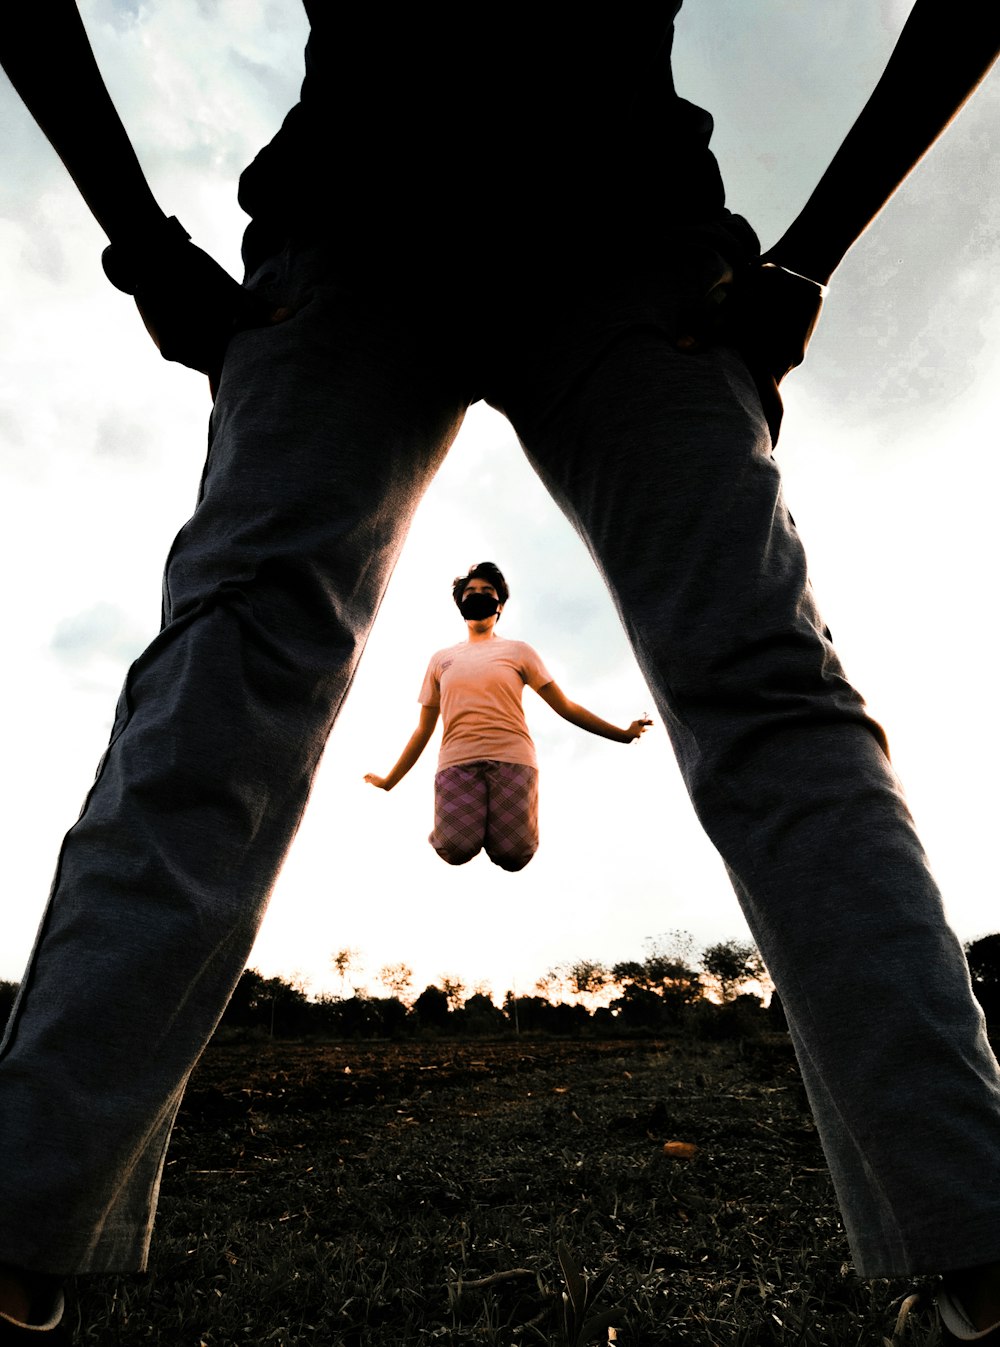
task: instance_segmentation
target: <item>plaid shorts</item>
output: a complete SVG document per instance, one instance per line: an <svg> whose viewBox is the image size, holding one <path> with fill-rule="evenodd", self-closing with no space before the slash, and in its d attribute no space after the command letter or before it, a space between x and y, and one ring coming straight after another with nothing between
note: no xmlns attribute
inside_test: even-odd
<svg viewBox="0 0 1000 1347"><path fill-rule="evenodd" d="M487 760L460 764L440 770L435 776L435 823L429 841L443 860L452 865L466 864L483 848L494 863L508 871L519 871L530 861L538 846L538 774L535 768L521 764Z"/></svg>

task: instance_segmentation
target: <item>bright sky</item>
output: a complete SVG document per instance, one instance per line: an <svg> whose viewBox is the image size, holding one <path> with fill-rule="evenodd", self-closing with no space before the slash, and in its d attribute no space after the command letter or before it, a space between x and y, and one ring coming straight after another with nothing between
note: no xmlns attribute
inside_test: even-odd
<svg viewBox="0 0 1000 1347"><path fill-rule="evenodd" d="M529 692L525 698L542 765L542 848L526 871L510 877L480 858L459 870L444 866L428 847L434 752L389 796L363 785L365 771L387 772L416 722L418 690L429 653L465 635L448 593L451 578L476 560L496 559L512 584L503 629L535 645L568 695L621 724L652 706L609 603L582 547L531 474L505 421L477 406L419 514L253 956L262 972L305 977L314 992L339 988L329 957L344 946L360 950L356 980L375 992L382 964L410 963L417 989L443 975L525 992L555 962L641 957L643 938L684 927L701 946L747 932L719 861L697 826L661 727L627 749L572 730ZM1000 396L1000 175L996 173L1000 84L994 76L839 271L806 367L790 378L780 451L789 501L809 551L815 587L849 673L883 723L954 924L964 940L998 929L995 777L1000 721L995 693L994 533ZM0 977L19 978L42 913L60 838L75 817L104 746L124 671L158 627L160 568L173 534L191 511L203 456L209 394L198 376L159 361L128 301L105 282L99 263L104 239L6 82L0 85L0 354L0 564L5 632L0 688L4 719L5 894L0 912ZM82 10L98 56L161 204L234 271L243 219L234 199L237 175L295 101L305 20L294 0L83 0ZM797 211L871 89L910 7L902 0L801 6L796 0L687 0L678 25L675 72L681 93L712 110L729 200L770 244Z"/></svg>

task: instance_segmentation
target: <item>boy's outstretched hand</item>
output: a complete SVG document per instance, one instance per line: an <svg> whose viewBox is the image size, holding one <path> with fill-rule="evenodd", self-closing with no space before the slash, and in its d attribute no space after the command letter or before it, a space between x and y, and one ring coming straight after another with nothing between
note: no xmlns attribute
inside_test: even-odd
<svg viewBox="0 0 1000 1347"><path fill-rule="evenodd" d="M630 742L638 738L643 734L645 730L653 724L652 720L644 717L631 722L626 732L628 737L627 741Z"/></svg>

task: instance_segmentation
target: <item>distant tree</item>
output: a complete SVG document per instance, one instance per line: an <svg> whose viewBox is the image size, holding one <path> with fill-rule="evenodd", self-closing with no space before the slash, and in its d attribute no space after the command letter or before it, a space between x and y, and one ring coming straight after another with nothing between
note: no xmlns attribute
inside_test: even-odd
<svg viewBox="0 0 1000 1347"><path fill-rule="evenodd" d="M405 1002L407 993L412 985L413 977L413 970L403 962L398 964L384 965L378 974L378 980L393 993L399 1001Z"/></svg>
<svg viewBox="0 0 1000 1347"><path fill-rule="evenodd" d="M693 964L695 948L694 936L687 930L676 928L658 935L646 937L643 941L643 946L647 953L647 958L658 959L689 966Z"/></svg>
<svg viewBox="0 0 1000 1347"><path fill-rule="evenodd" d="M550 1001L554 1001L562 985L563 978L558 968L551 968L536 980L535 989L540 997Z"/></svg>
<svg viewBox="0 0 1000 1347"><path fill-rule="evenodd" d="M382 1016L375 1002L367 997L353 996L349 998L321 997L317 1003L319 1021L324 1031L337 1037L352 1038L369 1038L378 1036L382 1028Z"/></svg>
<svg viewBox="0 0 1000 1347"><path fill-rule="evenodd" d="M448 1022L450 1009L448 993L439 986L429 985L416 999L413 1006L413 1011L418 1021L422 1026L440 1028L445 1027Z"/></svg>
<svg viewBox="0 0 1000 1347"><path fill-rule="evenodd" d="M447 999L449 1008L454 1010L459 1008L465 989L464 984L459 980L448 975L441 975L439 979L440 987Z"/></svg>
<svg viewBox="0 0 1000 1347"><path fill-rule="evenodd" d="M635 982L629 982L624 985L622 996L613 1001L609 1009L621 1027L631 1029L657 1029L676 1020L675 1007L669 1005L654 991Z"/></svg>
<svg viewBox="0 0 1000 1347"><path fill-rule="evenodd" d="M340 989L342 995L345 988L348 973L356 963L358 956L358 951L349 947L345 947L334 953L331 957L331 965L340 978Z"/></svg>
<svg viewBox="0 0 1000 1347"><path fill-rule="evenodd" d="M697 1036L713 1041L742 1040L756 1037L771 1024L760 997L747 993L741 993L721 1005L706 999L693 1008L686 1027Z"/></svg>
<svg viewBox="0 0 1000 1347"><path fill-rule="evenodd" d="M768 1026L776 1032L786 1032L788 1028L787 1019L779 993L776 989L772 992L767 1008Z"/></svg>
<svg viewBox="0 0 1000 1347"><path fill-rule="evenodd" d="M566 968L566 977L570 991L578 995L592 995L600 993L609 982L610 974L606 966L599 961L588 959L580 959Z"/></svg>
<svg viewBox="0 0 1000 1347"><path fill-rule="evenodd" d="M396 997L374 998L368 1003L376 1018L379 1037L398 1038L406 1032L409 1015L406 1005Z"/></svg>
<svg viewBox="0 0 1000 1347"><path fill-rule="evenodd" d="M582 1004L586 1009L588 1014L592 1013L595 1002L614 982L610 969L598 960L583 958L574 962L555 965L536 981L536 991L554 1006L566 1002Z"/></svg>
<svg viewBox="0 0 1000 1347"><path fill-rule="evenodd" d="M241 975L236 987L223 1015L223 1024L242 1028L260 1026L262 1022L263 988L265 980L257 970L247 968Z"/></svg>
<svg viewBox="0 0 1000 1347"><path fill-rule="evenodd" d="M232 1029L262 1029L273 1037L287 1037L291 1034L306 1033L310 1026L307 1022L311 1006L304 990L281 978L265 978L254 968L245 968L222 1017L222 1023Z"/></svg>
<svg viewBox="0 0 1000 1347"><path fill-rule="evenodd" d="M271 997L271 1033L275 1036L293 1036L310 1032L312 1028L312 1014L314 1007L307 994L307 984L294 975L291 980L278 977L267 979L267 989Z"/></svg>
<svg viewBox="0 0 1000 1347"><path fill-rule="evenodd" d="M547 1015L551 1008L551 1003L543 996L529 996L521 995L516 997L508 990L504 1003L504 1012L510 1023L515 1025L520 1033L540 1032L545 1029Z"/></svg>
<svg viewBox="0 0 1000 1347"><path fill-rule="evenodd" d="M221 1022L230 1027L254 1027L263 1029L272 1036L288 1036L309 1032L312 1007L303 989L279 977L265 979L257 970L248 969L242 974Z"/></svg>
<svg viewBox="0 0 1000 1347"><path fill-rule="evenodd" d="M576 1036L586 1029L590 1022L590 1014L583 1005L560 1002L556 1004L546 1003L546 1009L543 1015L543 1029L549 1033L568 1036Z"/></svg>
<svg viewBox="0 0 1000 1347"><path fill-rule="evenodd" d="M490 997L478 991L467 999L462 1010L463 1026L469 1033L480 1036L499 1033L507 1027L507 1021L504 1013L495 1005Z"/></svg>
<svg viewBox="0 0 1000 1347"><path fill-rule="evenodd" d="M988 1021L992 1024L1000 1023L1000 933L985 936L966 945L965 950L974 992Z"/></svg>
<svg viewBox="0 0 1000 1347"><path fill-rule="evenodd" d="M517 1027L519 1033L542 1033L564 1035L576 1035L590 1025L590 1014L583 1005L552 1001L539 996L520 996L515 999L509 991L504 1001L504 1012L509 1022Z"/></svg>
<svg viewBox="0 0 1000 1347"><path fill-rule="evenodd" d="M520 999L513 990L508 989L502 1003L503 1014L517 1035L520 1033L522 1026L520 1022L519 1005Z"/></svg>
<svg viewBox="0 0 1000 1347"><path fill-rule="evenodd" d="M611 979L621 987L625 996L630 995L629 989L634 988L629 1013L647 1017L655 1012L655 1006L637 995L639 991L655 996L663 1006L664 1014L656 1019L677 1022L682 1018L685 1008L694 1004L704 995L701 977L688 961L689 941L684 932L674 932L672 948L666 948L657 941L645 941L648 952L645 959L618 962L611 970ZM612 1008L621 1013L622 1007L613 1001Z"/></svg>
<svg viewBox="0 0 1000 1347"><path fill-rule="evenodd" d="M688 1009L703 997L703 988L700 975L691 962L694 940L688 932L677 930L644 939L645 959L620 961L611 968L607 981L618 986L622 994L610 1003L610 1011L623 1026L634 1028L659 1028L682 1023Z"/></svg>
<svg viewBox="0 0 1000 1347"><path fill-rule="evenodd" d="M633 985L658 996L661 1000L691 1003L701 997L703 991L699 974L687 965L658 956L650 956L642 961L623 961L614 965L611 971L612 980L622 986Z"/></svg>
<svg viewBox="0 0 1000 1347"><path fill-rule="evenodd" d="M701 957L701 964L705 971L716 983L722 1003L727 1004L735 999L745 985L750 982L759 981L767 975L764 964L759 952L754 945L732 939L706 948Z"/></svg>

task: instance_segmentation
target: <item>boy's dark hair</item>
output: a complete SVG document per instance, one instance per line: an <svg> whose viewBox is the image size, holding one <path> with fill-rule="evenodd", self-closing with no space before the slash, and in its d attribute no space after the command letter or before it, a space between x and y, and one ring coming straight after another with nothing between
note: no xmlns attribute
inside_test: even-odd
<svg viewBox="0 0 1000 1347"><path fill-rule="evenodd" d="M493 586L502 605L506 603L509 596L509 590L506 582L499 568L493 562L484 562L471 566L467 574L458 577L454 580L452 590L455 603L460 609L463 593L470 580L475 579L485 580Z"/></svg>

